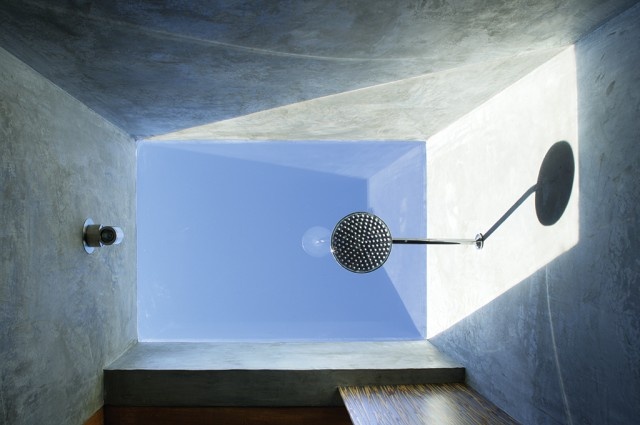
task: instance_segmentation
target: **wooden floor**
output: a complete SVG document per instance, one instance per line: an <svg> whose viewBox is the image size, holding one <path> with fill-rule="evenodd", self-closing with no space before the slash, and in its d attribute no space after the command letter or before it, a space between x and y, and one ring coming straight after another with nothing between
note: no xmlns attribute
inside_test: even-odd
<svg viewBox="0 0 640 425"><path fill-rule="evenodd" d="M340 392L354 425L390 425L435 424L458 425L485 424L498 425L511 425L518 424L512 418L471 389L463 384L429 384L421 385L347 387L340 388Z"/></svg>
<svg viewBox="0 0 640 425"><path fill-rule="evenodd" d="M464 384L421 384L415 385L344 387L338 389L346 407L152 407L106 406L95 414L85 425L212 425L216 424L233 425L300 425L403 425L426 424L463 425L488 424L493 425L518 425L516 421Z"/></svg>

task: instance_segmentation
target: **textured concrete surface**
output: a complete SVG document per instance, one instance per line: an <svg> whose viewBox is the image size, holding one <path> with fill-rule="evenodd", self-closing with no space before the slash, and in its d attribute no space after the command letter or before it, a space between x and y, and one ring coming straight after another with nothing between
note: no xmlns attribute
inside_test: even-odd
<svg viewBox="0 0 640 425"><path fill-rule="evenodd" d="M511 288L431 339L433 343L466 366L468 382L513 417L527 424L635 424L640 414L640 266L638 260L640 216L640 181L638 177L640 126L638 119L640 108L640 6L636 6L579 41L574 48L578 132L576 157L580 180L573 195L578 203L577 223L579 227L577 243L529 275L514 281ZM458 292L443 299L443 303L466 303L476 293L465 288L492 284L503 272L531 262L530 255L547 256L546 245L525 246L537 222L514 217L516 228L506 224L495 233L495 240L488 240L485 252L467 252L467 257L488 256L496 244L512 247L503 257L503 267L465 272L464 281L445 271L449 283L461 285ZM559 123L567 119L562 108L552 115L531 107L532 123L522 126L522 135L511 132L503 134L499 126L482 141L490 150L492 140L510 136L516 146L539 126L551 128L550 137ZM500 177L476 193L461 193L479 202L490 202L511 184L520 180L508 163L499 167ZM484 168L495 156L477 158L484 167L450 183L473 188L475 179L493 171ZM502 100L505 111L536 99L517 97L518 91L509 89ZM477 110L486 122L503 120L508 115L495 113L491 108ZM428 270L442 268L445 254L430 252ZM455 221L477 220L473 210L461 210ZM459 260L459 269L464 270L480 262ZM445 209L455 209L456 199L443 199ZM541 84L539 91L542 98L554 98ZM556 68L550 79L569 77ZM533 204L525 205L515 214L526 214ZM534 163L538 158L527 151L512 155L530 156ZM569 217L563 217L558 224L560 231ZM552 113L558 105L549 101L548 108Z"/></svg>
<svg viewBox="0 0 640 425"><path fill-rule="evenodd" d="M635 4L635 0L508 1L500 0L355 1L319 0L303 2L291 0L247 2L230 0L211 2L206 0L162 2L148 0L97 2L83 0L63 3L53 0L4 0L0 5L0 44L100 114L138 138L158 135L322 97L427 75L433 90L426 90L434 107L422 115L424 122L416 120L425 101L420 97L415 105L405 97L414 89L402 86L395 96L391 90L378 102L361 103L362 121L388 113L399 125L420 122L417 134L441 127L522 76L525 62L534 67L544 61L545 51L566 46L608 18ZM404 105L406 116L397 112L396 100ZM394 128L387 124L382 129L385 139ZM326 131L332 129L329 116L322 124ZM511 59L528 53L526 62ZM457 95L464 90L474 94L467 97ZM349 132L339 130L335 137Z"/></svg>
<svg viewBox="0 0 640 425"><path fill-rule="evenodd" d="M130 138L0 48L0 412L0 424L80 424L102 405L102 368L127 348L136 338L135 315L136 252L135 245L135 144ZM90 255L85 253L82 243L82 224L88 216L100 222L122 226L126 239L117 247L103 248Z"/></svg>
<svg viewBox="0 0 640 425"><path fill-rule="evenodd" d="M443 71L322 97L182 130L152 138L152 140L226 139L283 140L424 140L468 112L558 53L562 49L554 48L459 67Z"/></svg>
<svg viewBox="0 0 640 425"><path fill-rule="evenodd" d="M440 352L427 341L398 341L393 342L281 343L139 343L112 364L105 370L106 402L113 405L218 406L317 406L338 405L342 403L337 390L338 386L390 384L459 382L464 379L464 369Z"/></svg>

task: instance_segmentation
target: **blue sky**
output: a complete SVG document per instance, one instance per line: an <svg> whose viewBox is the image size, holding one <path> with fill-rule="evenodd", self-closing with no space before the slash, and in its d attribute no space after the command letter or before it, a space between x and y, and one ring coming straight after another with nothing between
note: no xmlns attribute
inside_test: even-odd
<svg viewBox="0 0 640 425"><path fill-rule="evenodd" d="M138 149L138 289L139 339L144 340L342 340L417 339L420 335L384 268L365 275L351 273L340 267L330 255L320 258L309 256L302 248L301 239L306 230L314 226L333 227L342 217L354 211L368 211L368 179L240 158L247 144L237 143L238 154L233 154L233 144L224 144L225 156L218 155L220 144L199 144L197 149L187 149L185 144L141 142ZM318 155L317 145L291 142L271 145L270 154L309 162L309 155ZM377 144L359 142L350 144L345 154L357 156L358 149L371 151ZM397 144L398 156L407 151L407 146Z"/></svg>

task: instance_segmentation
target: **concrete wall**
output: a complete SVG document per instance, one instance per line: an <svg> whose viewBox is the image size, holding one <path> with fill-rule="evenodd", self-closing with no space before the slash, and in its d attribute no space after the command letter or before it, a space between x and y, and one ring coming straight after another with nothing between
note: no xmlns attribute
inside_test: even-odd
<svg viewBox="0 0 640 425"><path fill-rule="evenodd" d="M135 305L136 270L135 205L135 144L130 138L0 48L0 386L0 424L81 424L102 405L102 369L136 339ZM104 223L118 225L124 229L125 239L120 246L103 248L88 256L82 245L82 225L87 216Z"/></svg>
<svg viewBox="0 0 640 425"><path fill-rule="evenodd" d="M423 141L534 69L558 53L562 48L554 48L460 67L442 72L428 74L309 100L182 130L153 138L153 140L230 139L269 140L416 140Z"/></svg>
<svg viewBox="0 0 640 425"><path fill-rule="evenodd" d="M0 45L112 122L136 137L145 138L226 120L232 121L180 135L185 138L226 139L230 138L297 139L377 139L421 140L464 114L549 58L549 51L566 46L608 18L632 6L637 0L540 0L421 0L399 1L377 0L318 0L310 1L176 0L160 3L154 0L69 1L45 0L3 0L0 4ZM235 121L238 117L282 107L284 108ZM303 103L329 96L325 101ZM375 90L357 90L378 86Z"/></svg>
<svg viewBox="0 0 640 425"><path fill-rule="evenodd" d="M439 325L431 330L431 341L466 367L468 383L524 424L612 424L635 423L640 413L640 266L637 255L640 245L640 179L636 176L640 157L640 73L640 6L636 6L580 40L573 49L567 50L469 115L461 119L428 142L428 199L429 229L439 226L448 231L458 227L467 237L469 232L486 230L535 179L535 171L546 148L558 140L567 140L573 146L578 174L568 210L556 225L544 229L535 219L532 197L488 240L484 251L429 250L429 317ZM461 312L460 306L476 305L474 310ZM433 184L438 175L443 184ZM448 306L457 313L447 314Z"/></svg>

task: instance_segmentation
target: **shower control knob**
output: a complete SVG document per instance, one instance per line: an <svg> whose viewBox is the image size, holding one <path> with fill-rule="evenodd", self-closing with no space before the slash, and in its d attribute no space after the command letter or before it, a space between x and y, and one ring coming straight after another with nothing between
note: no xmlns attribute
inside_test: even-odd
<svg viewBox="0 0 640 425"><path fill-rule="evenodd" d="M83 242L86 253L91 253L96 248L104 246L120 244L125 236L123 230L119 227L98 224L94 224L90 218L85 221L83 228Z"/></svg>

